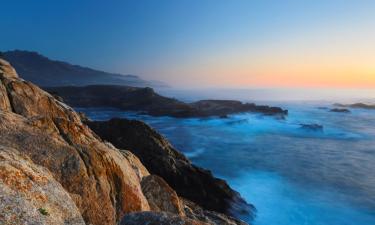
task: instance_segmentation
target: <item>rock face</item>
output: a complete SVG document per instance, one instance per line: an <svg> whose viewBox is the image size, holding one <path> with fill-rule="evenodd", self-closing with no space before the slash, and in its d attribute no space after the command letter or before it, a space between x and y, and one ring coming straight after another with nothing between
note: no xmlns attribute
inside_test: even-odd
<svg viewBox="0 0 375 225"><path fill-rule="evenodd" d="M237 214L242 213L246 214L251 213L252 207L243 200L238 193L231 189L225 181L214 177L211 172L198 167L194 165L183 155L172 147L170 143L162 136L143 122L123 119L110 119L112 120L101 122L87 122L90 128L104 140L111 142L118 148L127 149L131 149L134 154L140 158L142 162L150 172L164 178L171 187L176 191L178 195L195 202L206 209L224 213L232 213Z"/></svg>
<svg viewBox="0 0 375 225"><path fill-rule="evenodd" d="M177 216L176 215L163 212L142 212L140 213L132 213L125 216L121 222L120 225L210 225L206 223Z"/></svg>
<svg viewBox="0 0 375 225"><path fill-rule="evenodd" d="M34 163L45 167L52 173L55 180L59 182L69 194L77 206L86 222L90 224L114 224L121 219L124 214L131 212L149 210L149 205L141 190L140 179L131 163L132 157L127 158L116 149L100 141L92 131L81 122L79 115L70 108L36 86L17 77L12 67L4 61L0 61L0 94L1 98L0 113L0 145L13 148L30 157Z"/></svg>
<svg viewBox="0 0 375 225"><path fill-rule="evenodd" d="M228 114L247 112L251 112L284 118L289 112L278 107L261 106L230 100L204 100L188 104L172 98L168 98L160 95L150 88L138 88L125 86L107 85L91 85L93 86L79 87L72 86L68 87L49 87L45 89L52 94L60 96L70 105L77 107L112 107L124 110L140 111L140 112L155 116L190 117L204 117L215 116L224 117Z"/></svg>
<svg viewBox="0 0 375 225"><path fill-rule="evenodd" d="M32 161L21 156L17 150L6 147L0 146L0 223L5 225L16 224L43 224L47 225L54 224L77 225L83 225L85 224L77 207L69 195L60 184L53 177L48 170L40 166L35 165Z"/></svg>

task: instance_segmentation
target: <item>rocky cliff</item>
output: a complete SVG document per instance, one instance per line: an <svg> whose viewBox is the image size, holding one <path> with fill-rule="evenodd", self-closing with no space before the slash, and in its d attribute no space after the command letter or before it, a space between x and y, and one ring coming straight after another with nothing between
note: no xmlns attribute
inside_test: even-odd
<svg viewBox="0 0 375 225"><path fill-rule="evenodd" d="M161 178L151 177L150 173L137 157L127 150L119 150L109 143L104 142L82 122L79 115L71 108L33 84L19 78L16 72L7 61L0 59L0 193L0 219L6 224L60 224L109 224L113 225L123 220L123 224L132 224L133 213L148 211L162 211L173 217L199 224L205 221L211 224L237 224L241 222L221 214L203 210L208 217L204 218L195 213L186 213L188 207L172 188ZM139 224L147 224L147 215L137 214L137 219L144 218ZM153 218L159 216L161 221L164 214L155 214ZM222 220L216 220L217 216Z"/></svg>
<svg viewBox="0 0 375 225"><path fill-rule="evenodd" d="M210 171L203 169L192 164L183 154L178 151L160 134L146 124L140 121L115 118L108 121L88 121L87 123L91 129L103 139L110 142L118 148L125 149L130 149L142 162L151 173L156 174L164 178L173 189L181 196L191 200L207 209L229 214L238 214L242 213L249 214L252 210L252 206L247 204L238 193L231 189L225 181L214 177Z"/></svg>

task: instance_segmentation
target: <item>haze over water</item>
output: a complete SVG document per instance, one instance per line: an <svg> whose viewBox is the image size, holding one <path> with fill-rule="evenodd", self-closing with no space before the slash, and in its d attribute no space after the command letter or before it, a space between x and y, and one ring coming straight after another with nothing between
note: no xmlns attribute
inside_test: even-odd
<svg viewBox="0 0 375 225"><path fill-rule="evenodd" d="M77 109L85 112L91 119L104 120L114 117L123 117L143 120L166 136L176 148L185 153L195 164L212 170L214 174L225 179L248 201L257 207L256 217L253 223L257 225L277 224L282 225L368 225L375 224L375 110L366 110L356 109L347 114L329 112L330 103L282 101L272 103L290 110L285 121L271 117L248 113L231 115L226 119L213 118L203 119L179 119L167 117L155 117L138 115L113 109ZM319 124L324 126L323 131L312 131L301 128L301 124ZM251 222L250 217L243 220Z"/></svg>

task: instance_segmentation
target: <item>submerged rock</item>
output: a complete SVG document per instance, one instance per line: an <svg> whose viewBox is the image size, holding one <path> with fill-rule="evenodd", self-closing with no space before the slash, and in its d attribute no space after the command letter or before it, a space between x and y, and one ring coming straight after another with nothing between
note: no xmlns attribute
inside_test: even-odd
<svg viewBox="0 0 375 225"><path fill-rule="evenodd" d="M334 108L330 110L331 112L344 113L350 113L350 110L343 108Z"/></svg>
<svg viewBox="0 0 375 225"><path fill-rule="evenodd" d="M305 130L312 131L318 131L322 132L324 127L322 126L324 125L314 124L300 124L301 127L300 128Z"/></svg>
<svg viewBox="0 0 375 225"><path fill-rule="evenodd" d="M182 154L172 147L172 145L161 135L143 122L139 121L115 118L108 121L97 121L87 122L90 128L104 140L111 142L118 148L129 149L138 157L150 172L163 178L179 195L196 203L206 209L229 214L237 214L242 213L247 214L252 213L253 207L245 202L236 191L232 190L225 181L214 177L210 171L201 168L194 165ZM237 207L233 208L234 204Z"/></svg>

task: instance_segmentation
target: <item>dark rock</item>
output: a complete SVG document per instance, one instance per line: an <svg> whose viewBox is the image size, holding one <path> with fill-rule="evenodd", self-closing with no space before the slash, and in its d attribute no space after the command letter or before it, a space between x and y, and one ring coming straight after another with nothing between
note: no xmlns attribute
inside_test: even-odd
<svg viewBox="0 0 375 225"><path fill-rule="evenodd" d="M299 124L301 125L301 129L312 131L318 131L322 132L323 130L323 126L318 124Z"/></svg>
<svg viewBox="0 0 375 225"><path fill-rule="evenodd" d="M162 96L158 94L151 88L138 88L126 86L106 85L92 85L83 87L48 87L44 88L49 92L61 96L67 104L77 107L112 107L124 110L136 111L154 116L190 117L194 117L225 116L229 114L248 112L259 113L271 116L277 116L283 119L289 112L278 107L260 106L249 103L243 103L239 101L227 100L203 100L188 104L175 99Z"/></svg>
<svg viewBox="0 0 375 225"><path fill-rule="evenodd" d="M350 113L350 110L343 108L334 108L330 110L330 112L345 113Z"/></svg>
<svg viewBox="0 0 375 225"><path fill-rule="evenodd" d="M220 213L203 209L203 208L196 204L188 200L184 199L182 199L184 205L185 211L186 216L192 219L205 222L210 224L231 225L246 225L248 224L240 220Z"/></svg>
<svg viewBox="0 0 375 225"><path fill-rule="evenodd" d="M140 212L138 213L131 213L126 215L122 220L119 225L209 225L209 224L176 215L163 212Z"/></svg>
<svg viewBox="0 0 375 225"><path fill-rule="evenodd" d="M91 129L103 139L109 141L118 148L129 149L137 156L151 173L158 175L163 178L176 191L178 195L190 200L200 205L206 209L229 214L238 215L239 213L248 214L252 212L253 207L245 202L238 193L231 189L225 181L214 177L211 172L198 167L194 165L182 154L172 147L170 143L162 136L157 132L144 123L139 121L123 119L112 119L108 121L95 121L87 123Z"/></svg>

